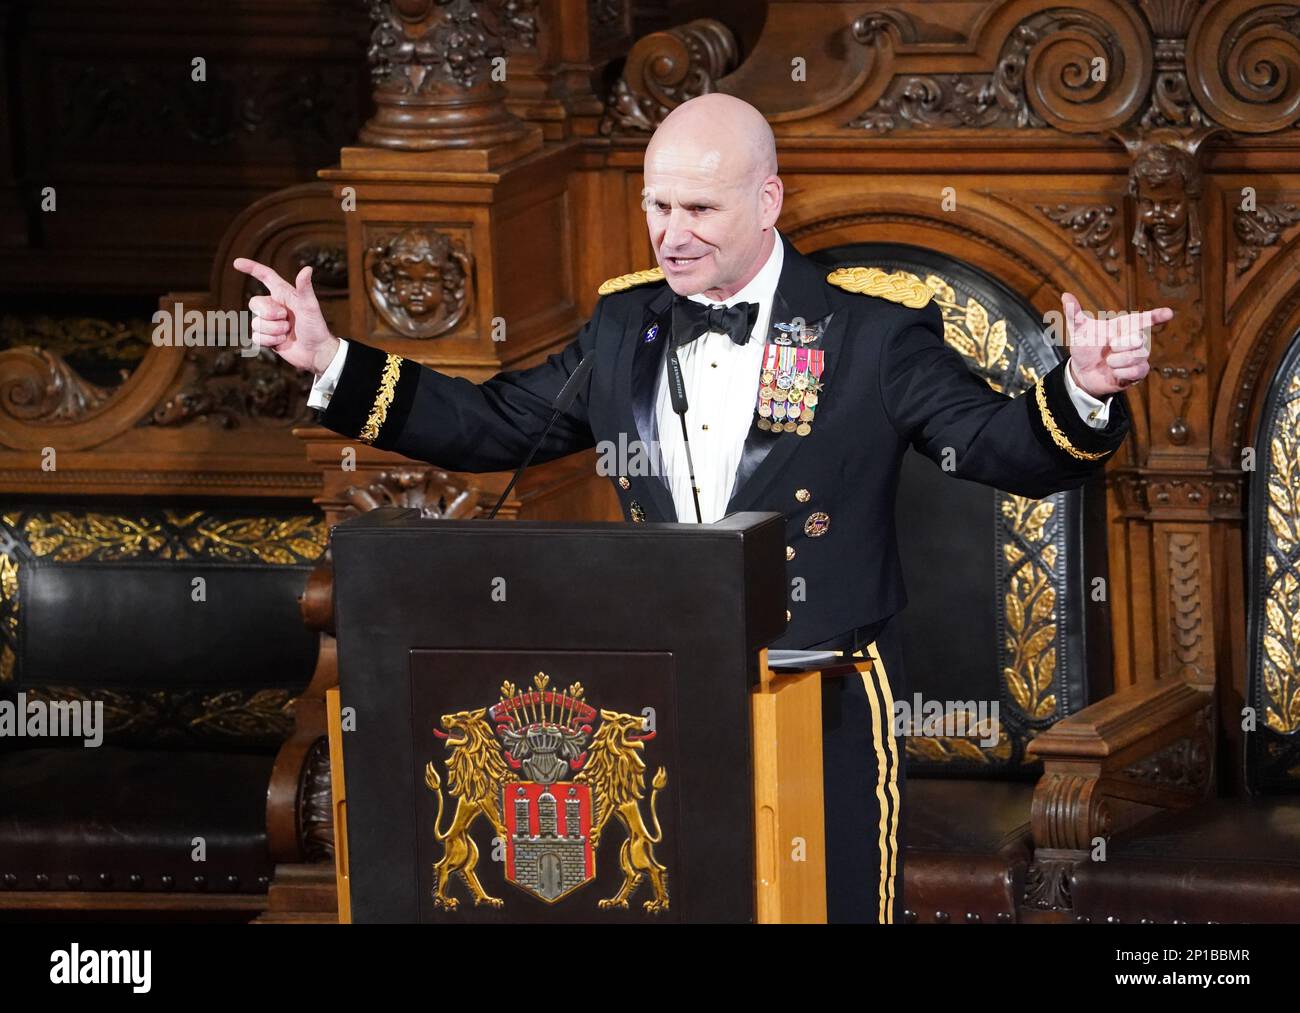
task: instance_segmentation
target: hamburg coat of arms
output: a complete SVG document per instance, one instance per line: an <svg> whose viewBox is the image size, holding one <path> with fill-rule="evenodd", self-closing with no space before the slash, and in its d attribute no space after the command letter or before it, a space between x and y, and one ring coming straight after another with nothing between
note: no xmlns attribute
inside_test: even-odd
<svg viewBox="0 0 1300 1013"><path fill-rule="evenodd" d="M492 706L443 715L434 733L444 741L447 792L456 803L448 826L443 830L446 801L434 760L425 767L425 784L438 798L433 833L443 852L434 866L433 905L453 911L460 901L449 892L458 876L476 906L503 907L503 899L488 894L478 877L479 850L470 833L480 817L486 819L505 846L505 880L535 898L553 905L595 879L599 845L612 819L621 825L625 835L618 854L623 883L613 896L599 900L600 909L625 908L642 883L648 883L650 895L641 906L652 915L668 910L667 868L656 860L654 848L663 838L656 807L657 796L668 784L664 767L655 770L648 802L652 830L643 817L641 802L645 794L644 744L654 738L642 717L593 707L585 701L581 683L562 691L549 688L549 678L539 671L531 689L518 690L510 681L502 684L499 701Z"/></svg>

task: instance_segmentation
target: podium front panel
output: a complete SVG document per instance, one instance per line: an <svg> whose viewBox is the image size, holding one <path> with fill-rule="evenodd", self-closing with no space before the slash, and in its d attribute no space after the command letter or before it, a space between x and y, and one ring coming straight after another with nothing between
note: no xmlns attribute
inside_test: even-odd
<svg viewBox="0 0 1300 1013"><path fill-rule="evenodd" d="M785 585L783 522L778 514L735 515L715 525L579 524L424 520L414 511L380 510L339 525L333 539L341 699L353 717L344 744L353 921L361 922L603 922L750 921L754 919L753 791L749 690L758 680L757 651L784 629Z"/></svg>

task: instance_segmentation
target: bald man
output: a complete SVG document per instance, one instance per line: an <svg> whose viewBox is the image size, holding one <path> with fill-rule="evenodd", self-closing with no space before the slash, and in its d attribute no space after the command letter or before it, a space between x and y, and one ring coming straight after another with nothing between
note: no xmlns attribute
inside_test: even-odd
<svg viewBox="0 0 1300 1013"><path fill-rule="evenodd" d="M343 435L456 471L508 470L519 465L549 419L555 397L588 351L597 350L594 368L578 396L541 444L535 460L544 461L593 447L641 441L656 466L650 474L612 475L626 517L634 521L714 521L734 511L771 510L786 516L790 573L802 578L803 593L788 602L788 629L773 648L825 648L866 653L878 662L862 680L827 681L823 696L828 915L831 921L897 922L901 917L903 755L889 727L894 697L907 694L893 617L906 602L894 533L894 507L901 457L910 445L962 477L1035 498L1080 485L1120 446L1130 426L1122 391L1148 373L1146 331L1173 316L1167 308L1101 322L1084 315L1071 295L1063 296L1064 318L1071 323L1071 354L1019 399L993 392L944 341L940 312L927 291L870 268L828 272L798 252L775 228L784 201L772 131L758 110L733 97L713 93L686 102L668 115L645 150L643 209L658 267L605 281L592 318L566 348L535 368L498 374L481 385L450 377L395 354L330 334L312 292L308 267L290 284L263 265L240 259L234 265L262 280L271 294L251 299L256 340L318 376L310 397L322 424ZM690 483L683 418L697 481Z"/></svg>

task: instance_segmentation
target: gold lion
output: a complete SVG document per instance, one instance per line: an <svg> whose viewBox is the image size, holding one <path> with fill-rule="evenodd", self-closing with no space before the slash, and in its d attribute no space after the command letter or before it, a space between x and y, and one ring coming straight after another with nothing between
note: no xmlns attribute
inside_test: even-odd
<svg viewBox="0 0 1300 1013"><path fill-rule="evenodd" d="M460 902L446 893L451 874L459 873L472 895L475 906L485 904L499 908L504 901L487 895L476 874L479 852L469 830L480 815L486 816L501 837L506 833L500 810L500 790L509 773L496 745L491 727L484 719L486 709L480 708L441 716L441 724L450 733L445 743L450 754L446 762L449 776L449 789L457 804L451 825L445 832L439 830L443 819L444 801L441 784L433 762L426 764L425 783L437 796L438 804L434 827L435 839L444 845L443 857L433 865L436 883L433 896L434 906L454 910Z"/></svg>
<svg viewBox="0 0 1300 1013"><path fill-rule="evenodd" d="M649 876L654 896L643 904L645 911L655 914L668 910L669 900L666 885L666 868L655 859L653 845L663 840L656 805L657 794L667 785L666 771L660 766L653 778L650 806L654 829L653 836L647 829L639 804L644 791L645 764L641 755L645 745L635 734L645 730L642 717L601 709L602 723L591 744L587 763L574 780L589 783L593 795L592 848L597 847L604 827L613 815L623 823L627 836L620 849L620 863L624 876L623 884L613 898L600 899L598 908L629 908L628 900L645 876Z"/></svg>

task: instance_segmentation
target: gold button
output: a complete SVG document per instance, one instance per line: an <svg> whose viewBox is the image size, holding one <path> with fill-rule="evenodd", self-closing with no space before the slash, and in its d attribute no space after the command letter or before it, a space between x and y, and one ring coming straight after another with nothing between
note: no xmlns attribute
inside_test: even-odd
<svg viewBox="0 0 1300 1013"><path fill-rule="evenodd" d="M792 615L790 610L786 610L786 619L787 623L791 621Z"/></svg>
<svg viewBox="0 0 1300 1013"><path fill-rule="evenodd" d="M805 488L800 488L795 493L795 497L798 502L805 503L809 501L811 494L809 490Z"/></svg>
<svg viewBox="0 0 1300 1013"><path fill-rule="evenodd" d="M626 490L630 489L630 481L625 477L620 476L618 480L618 483L621 489Z"/></svg>
<svg viewBox="0 0 1300 1013"><path fill-rule="evenodd" d="M1097 410L1092 410L1089 415L1089 420L1091 421L1096 419L1098 415Z"/></svg>
<svg viewBox="0 0 1300 1013"><path fill-rule="evenodd" d="M791 560L795 557L796 553L794 548L791 546L786 546L786 559Z"/></svg>

